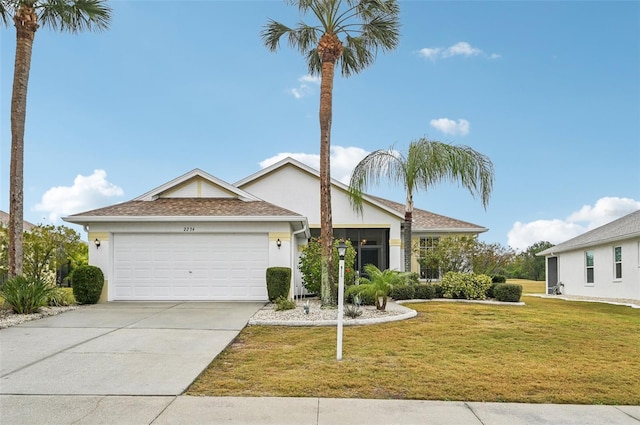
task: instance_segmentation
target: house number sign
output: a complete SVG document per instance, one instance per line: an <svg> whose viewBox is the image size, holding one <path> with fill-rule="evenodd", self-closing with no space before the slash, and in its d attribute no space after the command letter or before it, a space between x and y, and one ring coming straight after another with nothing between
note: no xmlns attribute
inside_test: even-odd
<svg viewBox="0 0 640 425"><path fill-rule="evenodd" d="M186 232L194 232L195 230L195 228L193 227L187 226L183 228L183 231Z"/></svg>

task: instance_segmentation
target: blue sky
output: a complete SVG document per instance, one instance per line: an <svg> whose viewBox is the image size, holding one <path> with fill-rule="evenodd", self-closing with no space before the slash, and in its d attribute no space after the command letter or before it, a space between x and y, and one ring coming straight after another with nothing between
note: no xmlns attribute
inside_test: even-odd
<svg viewBox="0 0 640 425"><path fill-rule="evenodd" d="M401 43L392 53L380 53L372 67L347 79L336 75L334 94L332 177L343 180L367 152L392 146L404 151L410 141L422 137L470 146L492 158L496 172L494 191L487 209L456 184L444 184L414 195L415 206L490 228L481 239L521 249L541 239L556 243L640 208L640 2L570 2L402 1L401 6ZM42 27L36 34L29 87L25 144L25 220L61 224L61 216L129 200L197 167L232 183L289 154L317 168L319 148L318 108L319 80L309 77L303 57L284 43L275 55L264 48L258 34L269 17L293 26L299 19L297 9L279 1L121 1L111 2L114 18L110 29L104 33L61 34ZM9 27L0 29L1 210L8 211L10 133L9 120L16 29ZM403 203L403 189L384 183L368 192Z"/></svg>

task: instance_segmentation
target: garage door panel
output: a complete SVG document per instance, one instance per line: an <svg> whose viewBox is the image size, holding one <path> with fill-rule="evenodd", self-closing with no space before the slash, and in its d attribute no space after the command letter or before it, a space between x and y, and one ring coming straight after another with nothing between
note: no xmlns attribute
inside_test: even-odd
<svg viewBox="0 0 640 425"><path fill-rule="evenodd" d="M114 299L119 300L267 300L265 271L268 266L268 238L266 234L238 234L230 235L210 234L115 234L114 239L114 275L113 283Z"/></svg>

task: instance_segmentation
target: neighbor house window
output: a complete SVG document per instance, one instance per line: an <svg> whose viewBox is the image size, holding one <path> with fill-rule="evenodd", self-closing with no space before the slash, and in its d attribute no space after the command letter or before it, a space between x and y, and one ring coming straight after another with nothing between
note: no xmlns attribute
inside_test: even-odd
<svg viewBox="0 0 640 425"><path fill-rule="evenodd" d="M617 279L622 279L622 247L618 246L619 247L614 247L614 278Z"/></svg>
<svg viewBox="0 0 640 425"><path fill-rule="evenodd" d="M420 237L420 278L423 279L436 280L440 278L439 267L435 261L429 261L430 255L436 247L440 237L429 236L429 237Z"/></svg>
<svg viewBox="0 0 640 425"><path fill-rule="evenodd" d="M585 255L586 265L586 282L589 283L594 283L594 258L593 251L586 251Z"/></svg>

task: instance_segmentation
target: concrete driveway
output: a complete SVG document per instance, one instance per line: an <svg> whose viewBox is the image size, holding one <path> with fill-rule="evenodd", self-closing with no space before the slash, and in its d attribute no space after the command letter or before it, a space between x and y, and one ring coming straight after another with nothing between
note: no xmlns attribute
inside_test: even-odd
<svg viewBox="0 0 640 425"><path fill-rule="evenodd" d="M233 302L114 302L85 307L59 315L4 329L0 333L0 394L60 395L180 395L206 367L242 330L250 318L265 303Z"/></svg>

